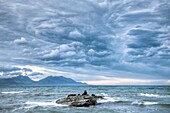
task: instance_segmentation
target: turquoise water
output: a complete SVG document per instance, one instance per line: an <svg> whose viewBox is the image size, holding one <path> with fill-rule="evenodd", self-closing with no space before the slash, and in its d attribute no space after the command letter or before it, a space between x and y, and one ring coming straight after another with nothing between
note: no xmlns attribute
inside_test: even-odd
<svg viewBox="0 0 170 113"><path fill-rule="evenodd" d="M77 87L73 86L75 87L0 87L0 113L170 113L170 86L91 86ZM55 101L60 98L66 97L68 94L75 93L79 94L83 93L84 90L87 90L89 94L93 94L92 93L105 96L103 100L98 100L99 104L95 106L85 107L71 107L69 106L56 104Z"/></svg>

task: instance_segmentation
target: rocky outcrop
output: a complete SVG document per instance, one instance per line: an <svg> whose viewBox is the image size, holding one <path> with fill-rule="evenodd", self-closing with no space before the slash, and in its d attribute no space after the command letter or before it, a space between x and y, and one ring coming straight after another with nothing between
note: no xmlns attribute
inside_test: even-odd
<svg viewBox="0 0 170 113"><path fill-rule="evenodd" d="M70 94L72 95L69 95L65 98L60 99L55 102L58 104L63 104L71 106L80 107L87 107L91 105L96 105L97 103L97 99L101 99L104 97L102 96L96 96L93 94L92 96L86 95L76 95Z"/></svg>

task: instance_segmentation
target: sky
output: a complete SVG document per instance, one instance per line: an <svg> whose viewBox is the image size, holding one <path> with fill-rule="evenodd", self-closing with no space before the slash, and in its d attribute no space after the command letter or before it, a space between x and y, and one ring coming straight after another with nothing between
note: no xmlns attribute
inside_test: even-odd
<svg viewBox="0 0 170 113"><path fill-rule="evenodd" d="M0 77L7 78L22 75L28 76L32 79L37 81L48 76L62 76L71 78L77 81L85 82L92 85L170 85L170 5L170 0L33 0L0 0Z"/></svg>

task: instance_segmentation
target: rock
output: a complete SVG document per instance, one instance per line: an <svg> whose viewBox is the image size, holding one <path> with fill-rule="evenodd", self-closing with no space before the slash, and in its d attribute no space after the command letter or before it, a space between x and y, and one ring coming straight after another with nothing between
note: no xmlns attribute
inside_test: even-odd
<svg viewBox="0 0 170 113"><path fill-rule="evenodd" d="M98 96L92 95L94 96L84 95L78 95L74 96L76 95L71 96L73 95L69 95L65 98L63 98L56 101L57 104L63 104L71 106L80 107L87 107L91 105L96 105L97 103L97 99L101 98L100 99L104 98L102 97L104 96Z"/></svg>
<svg viewBox="0 0 170 113"><path fill-rule="evenodd" d="M87 91L85 90L83 94L81 95L88 95Z"/></svg>
<svg viewBox="0 0 170 113"><path fill-rule="evenodd" d="M70 94L66 97L75 96L76 96L76 94Z"/></svg>

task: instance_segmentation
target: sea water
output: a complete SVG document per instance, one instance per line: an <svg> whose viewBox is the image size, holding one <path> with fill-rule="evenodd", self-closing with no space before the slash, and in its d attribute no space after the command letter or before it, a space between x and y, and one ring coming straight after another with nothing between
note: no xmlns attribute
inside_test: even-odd
<svg viewBox="0 0 170 113"><path fill-rule="evenodd" d="M170 86L80 86L64 87L59 86L61 87L0 87L0 113L170 113ZM86 89L88 93L91 94L101 95L104 96L104 99L98 100L98 104L94 106L86 107L72 107L65 105L57 104L56 101L57 99L65 97L69 94L82 94Z"/></svg>

